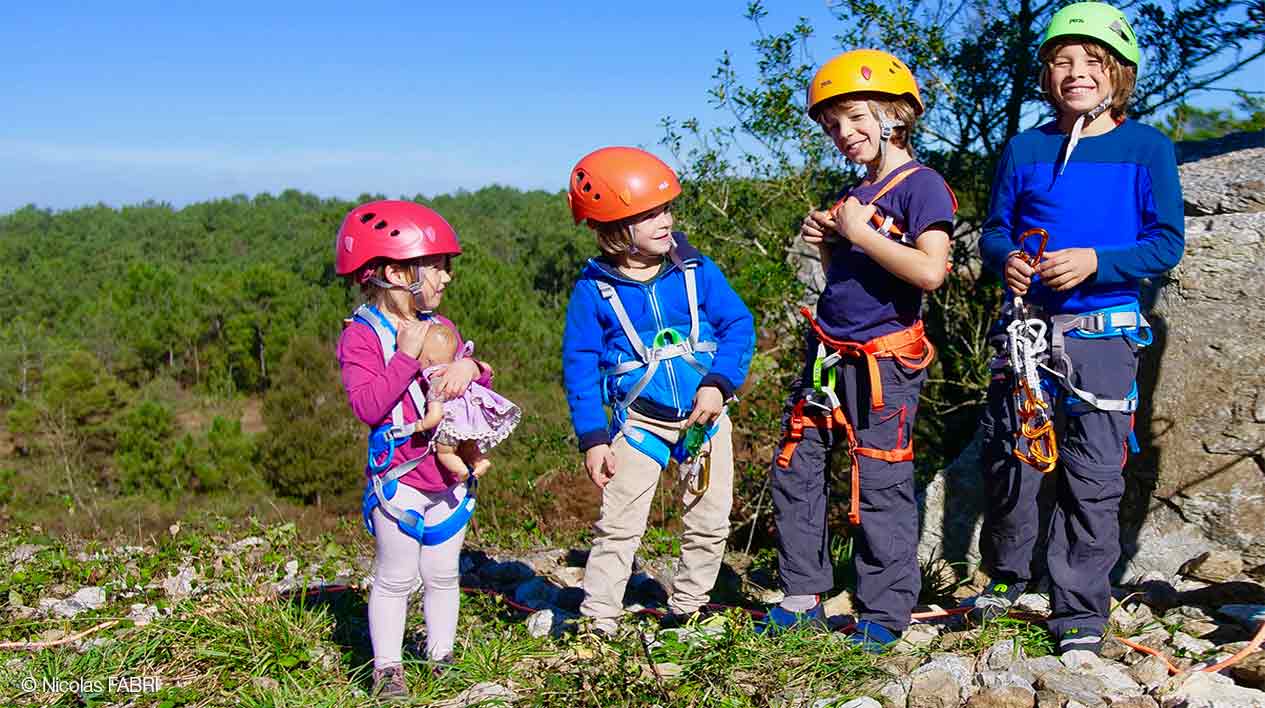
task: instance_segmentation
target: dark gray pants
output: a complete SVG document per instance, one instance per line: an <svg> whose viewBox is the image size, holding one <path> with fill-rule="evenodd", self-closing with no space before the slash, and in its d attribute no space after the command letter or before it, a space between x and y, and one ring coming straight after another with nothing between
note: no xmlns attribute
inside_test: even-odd
<svg viewBox="0 0 1265 708"><path fill-rule="evenodd" d="M899 634L906 629L921 586L917 560L918 524L912 461L891 463L859 455L861 526L853 531L853 555L857 577L858 619L871 620ZM817 594L829 592L834 584L827 525L827 507L830 482L828 473L834 453L846 456L846 439L841 431L836 434L805 427L804 436L795 449L788 468L771 465L773 502L778 535L778 554L781 583L788 594ZM925 371L909 371L891 358L878 359L885 406L879 410L871 409L869 374L864 362L847 361L838 367L837 391L848 419L853 422L858 446L887 450L905 446L912 434ZM816 353L816 340L810 334L808 366L790 395L783 417L783 432L787 429L792 406L811 389L811 365ZM844 458L841 467L847 474L850 462Z"/></svg>
<svg viewBox="0 0 1265 708"><path fill-rule="evenodd" d="M1051 583L1052 613L1048 628L1057 637L1072 627L1101 634L1107 623L1110 599L1109 574L1120 554L1118 510L1125 486L1122 470L1127 454L1127 438L1132 426L1132 414L1093 410L1071 416L1060 410L1058 431L1059 461L1054 472L1053 508L1049 518L1046 564ZM1031 581L1031 569L1040 527L1038 495L1044 475L1012 456L1017 426L1013 398L1014 380L1007 370L999 370L990 384L982 425L984 437L984 470L989 498L986 517L987 540L992 548L993 579L1008 582ZM1137 372L1137 346L1123 337L1084 339L1067 337L1066 350L1073 363L1073 384L1104 398L1123 399L1131 392Z"/></svg>

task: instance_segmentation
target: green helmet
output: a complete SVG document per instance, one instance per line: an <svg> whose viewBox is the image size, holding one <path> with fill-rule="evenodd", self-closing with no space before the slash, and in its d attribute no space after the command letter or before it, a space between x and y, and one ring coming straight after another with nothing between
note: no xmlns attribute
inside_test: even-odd
<svg viewBox="0 0 1265 708"><path fill-rule="evenodd" d="M1053 16L1043 38L1038 54L1040 55L1051 41L1059 38L1072 36L1089 38L1107 46L1120 58L1136 67L1139 63L1140 54L1136 36L1124 14L1118 9L1104 2L1078 2L1062 8Z"/></svg>

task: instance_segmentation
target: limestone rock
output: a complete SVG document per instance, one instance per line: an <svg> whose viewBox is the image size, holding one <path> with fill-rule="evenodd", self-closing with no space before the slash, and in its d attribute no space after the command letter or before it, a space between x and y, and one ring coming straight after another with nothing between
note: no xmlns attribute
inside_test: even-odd
<svg viewBox="0 0 1265 708"><path fill-rule="evenodd" d="M489 682L483 682L470 687L453 698L432 704L434 708L464 708L481 705L509 704L518 700L518 695L511 689L500 684Z"/></svg>
<svg viewBox="0 0 1265 708"><path fill-rule="evenodd" d="M1163 708L1265 708L1265 692L1254 689L1237 687L1231 678L1222 675L1202 672L1195 672L1175 676L1156 692Z"/></svg>
<svg viewBox="0 0 1265 708"><path fill-rule="evenodd" d="M1229 667L1228 671L1236 682L1245 686L1258 689L1265 689L1265 652L1256 652L1245 657Z"/></svg>
<svg viewBox="0 0 1265 708"><path fill-rule="evenodd" d="M1025 687L1011 685L997 688L986 688L974 694L966 703L966 708L1032 708L1035 704L1035 691L1030 687Z"/></svg>
<svg viewBox="0 0 1265 708"><path fill-rule="evenodd" d="M1242 573L1244 565L1242 559L1238 553L1222 550L1212 550L1201 554L1189 560L1180 567L1178 571L1180 575L1212 583L1225 582Z"/></svg>
<svg viewBox="0 0 1265 708"><path fill-rule="evenodd" d="M1256 148L1240 150L1184 164L1179 167L1186 215L1208 215L1255 212L1265 211L1265 146L1265 139Z"/></svg>
<svg viewBox="0 0 1265 708"><path fill-rule="evenodd" d="M1159 687L1168 679L1169 673L1164 660L1160 657L1148 655L1127 669L1131 678L1149 691Z"/></svg>
<svg viewBox="0 0 1265 708"><path fill-rule="evenodd" d="M908 698L908 708L958 708L961 704L961 688L952 674L944 670L934 669L917 673L912 676L912 682Z"/></svg>

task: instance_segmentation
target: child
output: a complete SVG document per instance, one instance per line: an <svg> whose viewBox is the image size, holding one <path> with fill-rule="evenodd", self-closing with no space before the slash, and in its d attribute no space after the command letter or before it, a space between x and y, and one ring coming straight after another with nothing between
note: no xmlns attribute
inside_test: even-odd
<svg viewBox="0 0 1265 708"><path fill-rule="evenodd" d="M857 576L858 624L851 640L869 651L877 651L903 634L921 587L916 555L918 515L914 495L912 438L921 388L934 352L921 323L922 293L938 288L945 276L956 201L941 176L914 160L909 140L923 106L913 74L900 60L883 51L866 49L843 52L818 69L808 89L808 110L848 160L865 167L865 177L830 211L811 211L802 222L800 236L819 250L827 281L814 319L805 307L811 326L807 337L804 368L788 400L782 446L771 468L775 519L779 533L779 570L786 597L767 614L767 632L802 624L825 624L820 596L834 586L827 531L828 472L835 448L842 444L850 466L853 553Z"/></svg>
<svg viewBox="0 0 1265 708"><path fill-rule="evenodd" d="M463 482L471 472L478 479L490 468L491 462L484 456L487 451L508 437L520 420L521 412L517 406L493 391L473 381L462 396L445 401L436 382L442 376L447 364L472 356L474 342L467 342L458 355L459 342L455 332L444 324L435 324L428 329L421 352L422 375L429 385L425 414L419 428L432 431L432 442L437 462Z"/></svg>
<svg viewBox="0 0 1265 708"><path fill-rule="evenodd" d="M714 263L688 244L684 234L674 232L670 204L682 191L674 171L654 156L636 148L608 147L583 157L571 172L568 199L576 223L588 220L603 255L589 260L575 286L568 307L563 346L564 377L573 425L591 479L602 491L602 506L584 576L582 614L593 619L594 630L608 635L615 632L634 555L644 531L659 477L671 458L685 460L684 441L693 426L701 426L710 444L710 482L696 482L685 491L681 567L674 579L667 624L679 624L705 604L719 570L728 533L733 483L732 427L724 407L744 381L754 348L753 317ZM612 407L609 425L603 405Z"/></svg>
<svg viewBox="0 0 1265 708"><path fill-rule="evenodd" d="M1015 365L996 361L983 420L985 472L989 490L988 538L994 549L993 585L976 601L971 617L978 622L1005 614L1028 584L1039 519L1037 497L1043 471L1059 468L1047 553L1052 611L1048 625L1062 652L1074 649L1099 651L1109 611L1109 574L1119 555L1119 503L1125 487L1122 475L1137 397L1135 381L1138 348L1150 342L1150 329L1138 308L1138 280L1157 276L1176 265L1184 249L1182 205L1173 145L1157 130L1124 117L1134 85L1140 49L1124 14L1105 3L1085 2L1067 6L1055 14L1040 46L1040 86L1057 115L1054 121L1018 134L1006 145L995 179L980 247L985 266L1004 277L1007 292L1001 325L1015 319L1017 339L999 344L1003 361L1015 348ZM1037 372L1036 356L1049 347L1048 371L1016 378L1015 368ZM1043 426L1055 407L1067 415L1065 431Z"/></svg>
<svg viewBox="0 0 1265 708"><path fill-rule="evenodd" d="M455 329L450 321L434 313L451 278L452 257L461 253L456 232L439 214L418 204L400 201L377 201L356 206L346 217L336 239L336 272L361 287L366 303L358 308L341 335L337 350L344 384L354 413L371 428L367 487L363 506L366 525L375 536L376 558L374 580L368 603L370 634L374 652L374 694L391 699L408 697L401 659L408 596L417 586L419 571L424 588L424 611L427 630L426 651L436 668L451 661L459 607L458 560L466 526L474 507L473 489L451 470L438 466L426 435L418 435L420 412L426 408L426 388L450 399L461 396L473 382L489 387L492 369L470 357L447 364L440 379L423 380L420 358L429 328L440 326Z"/></svg>

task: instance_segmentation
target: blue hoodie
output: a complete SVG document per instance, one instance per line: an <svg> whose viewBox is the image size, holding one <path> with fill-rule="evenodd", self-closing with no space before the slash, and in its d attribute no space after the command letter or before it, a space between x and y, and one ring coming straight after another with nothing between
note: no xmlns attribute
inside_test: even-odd
<svg viewBox="0 0 1265 708"><path fill-rule="evenodd" d="M599 292L595 281L611 283L645 346L649 347L658 332L667 327L688 336L690 319L684 272L670 260L656 277L644 283L622 275L611 262L598 258L588 260L574 288L568 306L563 343L563 369L573 427L581 450L610 442L615 422L609 422L603 407L621 401L646 371L642 368L619 376L602 377L602 371L623 362L639 360L612 307ZM701 342L716 341L716 352L696 352L695 359L710 371L703 377L682 359L663 360L651 381L632 404L632 409L650 417L667 421L684 420L692 410L695 391L702 385L716 386L727 399L745 382L755 342L753 316L714 263L688 244L683 233L673 233L677 255L683 263L695 263Z"/></svg>

